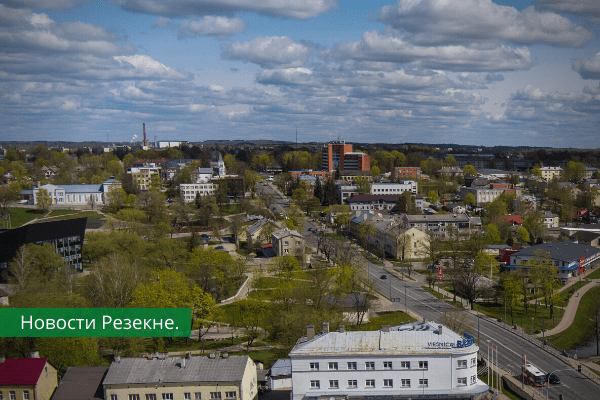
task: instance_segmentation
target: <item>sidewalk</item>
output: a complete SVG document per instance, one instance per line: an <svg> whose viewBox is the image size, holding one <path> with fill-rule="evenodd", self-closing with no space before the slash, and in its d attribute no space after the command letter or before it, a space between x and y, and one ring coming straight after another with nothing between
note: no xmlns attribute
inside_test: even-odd
<svg viewBox="0 0 600 400"><path fill-rule="evenodd" d="M544 335L550 336L564 331L573 323L580 301L584 294L591 289L597 285L600 281L599 279L595 279L597 280L592 280L586 285L577 291L570 299L566 308L563 316L561 320L558 325L554 328L544 333L540 333L535 335L537 337L541 337Z"/></svg>

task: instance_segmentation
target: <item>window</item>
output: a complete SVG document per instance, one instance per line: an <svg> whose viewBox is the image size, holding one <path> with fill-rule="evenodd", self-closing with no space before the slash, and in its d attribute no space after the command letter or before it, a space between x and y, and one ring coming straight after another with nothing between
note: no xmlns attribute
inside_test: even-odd
<svg viewBox="0 0 600 400"><path fill-rule="evenodd" d="M373 379L369 379L365 381L365 387L368 388L375 388L375 380Z"/></svg>
<svg viewBox="0 0 600 400"><path fill-rule="evenodd" d="M458 378L458 385L466 385L467 383L467 378L465 377L463 378Z"/></svg>
<svg viewBox="0 0 600 400"><path fill-rule="evenodd" d="M471 358L471 367L476 366L476 358Z"/></svg>
<svg viewBox="0 0 600 400"><path fill-rule="evenodd" d="M419 379L419 386L422 387L428 387L428 379Z"/></svg>
<svg viewBox="0 0 600 400"><path fill-rule="evenodd" d="M117 400L117 395L114 394L110 396L111 400ZM12 398L10 399L12 400Z"/></svg>
<svg viewBox="0 0 600 400"><path fill-rule="evenodd" d="M474 376L471 376L470 382L471 384L475 384L477 380L476 375L472 375Z"/></svg>
<svg viewBox="0 0 600 400"><path fill-rule="evenodd" d="M145 397L146 400L156 400L156 394L146 394Z"/></svg>
<svg viewBox="0 0 600 400"><path fill-rule="evenodd" d="M162 399L165 400L173 400L173 393L163 393L162 395Z"/></svg>
<svg viewBox="0 0 600 400"><path fill-rule="evenodd" d="M348 369L349 370L357 370L357 363L355 362L349 362L347 363Z"/></svg>
<svg viewBox="0 0 600 400"><path fill-rule="evenodd" d="M409 387L411 386L410 379L401 379L401 386L404 387Z"/></svg>
<svg viewBox="0 0 600 400"><path fill-rule="evenodd" d="M320 387L320 381L318 380L312 380L310 381L311 387L311 389L319 389Z"/></svg>
<svg viewBox="0 0 600 400"><path fill-rule="evenodd" d="M467 368L467 360L457 360L458 362L458 368Z"/></svg>
<svg viewBox="0 0 600 400"><path fill-rule="evenodd" d="M236 399L237 397L237 393L234 391L229 391L231 392L226 392L226 399Z"/></svg>
<svg viewBox="0 0 600 400"><path fill-rule="evenodd" d="M419 369L428 369L428 361L419 361Z"/></svg>
<svg viewBox="0 0 600 400"><path fill-rule="evenodd" d="M329 366L328 364L329 370L338 370L338 363L336 362L329 362Z"/></svg>
<svg viewBox="0 0 600 400"><path fill-rule="evenodd" d="M213 399L221 399L221 392L210 392L210 398Z"/></svg>
<svg viewBox="0 0 600 400"><path fill-rule="evenodd" d="M339 384L338 380L329 380L329 388L332 389L337 389L339 388Z"/></svg>
<svg viewBox="0 0 600 400"><path fill-rule="evenodd" d="M392 388L393 386L393 379L384 379L384 381L382 382L384 382L383 386L386 388Z"/></svg>
<svg viewBox="0 0 600 400"><path fill-rule="evenodd" d="M408 361L402 361L401 364L401 368L404 369L410 369L410 362Z"/></svg>
<svg viewBox="0 0 600 400"><path fill-rule="evenodd" d="M139 394L129 394L128 397L129 400L139 400Z"/></svg>
<svg viewBox="0 0 600 400"><path fill-rule="evenodd" d="M3 400L3 393L4 392L0 391L0 400Z"/></svg>
<svg viewBox="0 0 600 400"><path fill-rule="evenodd" d="M384 361L383 364L383 368L386 369L390 369L391 371L392 367L392 362L388 361Z"/></svg>
<svg viewBox="0 0 600 400"><path fill-rule="evenodd" d="M348 388L353 389L357 388L357 380L348 380Z"/></svg>
<svg viewBox="0 0 600 400"><path fill-rule="evenodd" d="M23 400L29 400L30 398L29 391L24 391L23 394Z"/></svg>
<svg viewBox="0 0 600 400"><path fill-rule="evenodd" d="M184 395L184 400L191 400L191 393L187 392L185 392Z"/></svg>
<svg viewBox="0 0 600 400"><path fill-rule="evenodd" d="M195 400L201 400L201 393L199 392L195 392Z"/></svg>
<svg viewBox="0 0 600 400"><path fill-rule="evenodd" d="M368 370L373 370L375 369L374 362L365 362L365 369Z"/></svg>
<svg viewBox="0 0 600 400"><path fill-rule="evenodd" d="M317 362L311 362L310 365L310 370L313 371L318 371L319 369L319 363Z"/></svg>

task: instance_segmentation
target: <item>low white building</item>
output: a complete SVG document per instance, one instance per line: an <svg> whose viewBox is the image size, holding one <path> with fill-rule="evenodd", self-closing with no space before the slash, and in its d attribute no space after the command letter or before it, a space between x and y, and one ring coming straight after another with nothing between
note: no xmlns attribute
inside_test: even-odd
<svg viewBox="0 0 600 400"><path fill-rule="evenodd" d="M405 180L398 183L391 182L389 183L371 183L370 188L370 194L375 195L387 194L394 195L402 194L403 192L408 191L416 195L417 193L417 182L410 180Z"/></svg>
<svg viewBox="0 0 600 400"><path fill-rule="evenodd" d="M315 335L313 326L307 327L307 336L299 340L289 354L292 365L292 400L342 398L386 397L396 399L408 399L417 397L423 399L457 398L466 399L480 399L490 388L477 378L477 358L478 348L471 335L462 336L437 323L420 322L407 324L391 328L384 326L379 331L359 331L347 332L341 327L340 331L329 332L327 323L323 324L323 333Z"/></svg>
<svg viewBox="0 0 600 400"><path fill-rule="evenodd" d="M217 185L210 182L200 183L180 184L180 192L182 197L186 202L190 202L195 200L197 193L201 197L214 194L215 190L217 189Z"/></svg>
<svg viewBox="0 0 600 400"><path fill-rule="evenodd" d="M48 193L52 205L77 206L94 204L99 206L107 204L107 195L112 189L121 188L121 182L114 179L109 179L100 184L64 185L58 185L48 184L37 187L34 186L32 190L23 190L20 194L28 196L28 204L37 205L40 188L44 190Z"/></svg>

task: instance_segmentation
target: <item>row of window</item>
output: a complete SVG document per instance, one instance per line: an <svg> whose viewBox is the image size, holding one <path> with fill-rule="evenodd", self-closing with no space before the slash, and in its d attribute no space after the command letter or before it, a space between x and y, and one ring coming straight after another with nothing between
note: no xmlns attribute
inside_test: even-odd
<svg viewBox="0 0 600 400"><path fill-rule="evenodd" d="M230 392L225 392L225 399L237 399L237 392L232 391ZM210 399L222 399L222 392L210 392ZM162 400L174 400L173 393L162 393ZM128 394L128 400L140 400L140 394ZM157 400L157 394L145 394L145 400ZM183 395L183 400L192 400L192 392L185 392ZM201 392L194 392L194 400L201 400ZM114 394L110 395L110 400L118 400L118 395ZM2 400L1 395L0 391L0 400ZM9 400L17 400L12 398ZM28 398L24 400L29 400Z"/></svg>
<svg viewBox="0 0 600 400"><path fill-rule="evenodd" d="M372 389L376 388L375 379L366 379L364 385L364 389ZM383 379L383 388L394 388L394 379ZM321 389L321 380L310 380L310 389ZM348 380L346 389L358 389L358 380ZM411 387L411 379L400 379L400 388L407 388ZM329 389L340 389L339 380L329 380ZM428 379L424 378L425 379L419 379L418 387L428 387ZM457 378L457 385L467 385L467 377ZM470 378L470 384L472 385L476 383L477 379L476 375L472 375ZM128 400L138 400L140 399L130 399Z"/></svg>
<svg viewBox="0 0 600 400"><path fill-rule="evenodd" d="M374 378L365 380L364 389L374 389L376 386ZM394 379L384 379L382 388L394 388ZM358 389L358 380L347 380L347 389ZM400 379L400 387L405 388L411 387L411 379ZM329 389L338 389L340 388L338 380L329 380ZM320 380L311 380L310 385L311 389L320 389ZM428 387L428 379L419 379L419 387Z"/></svg>
<svg viewBox="0 0 600 400"><path fill-rule="evenodd" d="M10 391L8 392L9 396L8 400L17 400L16 393L15 391ZM22 400L30 400L30 392L28 391L23 391L22 396ZM4 400L3 393L4 392L0 391L0 400Z"/></svg>
<svg viewBox="0 0 600 400"><path fill-rule="evenodd" d="M364 370L375 370L375 362L369 361L364 363ZM400 361L400 369L411 369L411 361ZM328 362L328 370L339 370L339 362ZM347 370L358 370L358 362L347 362ZM309 366L311 371L318 371L320 368L320 362L311 362ZM389 370L393 369L393 361L383 361L383 369ZM418 369L428 369L428 361L418 361ZM474 357L472 360L472 364L477 362ZM466 364L467 360L464 360Z"/></svg>

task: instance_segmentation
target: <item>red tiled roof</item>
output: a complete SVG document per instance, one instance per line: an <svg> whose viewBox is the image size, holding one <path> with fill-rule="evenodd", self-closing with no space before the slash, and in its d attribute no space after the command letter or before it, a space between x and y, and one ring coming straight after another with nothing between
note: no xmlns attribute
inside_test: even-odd
<svg viewBox="0 0 600 400"><path fill-rule="evenodd" d="M523 223L522 219L520 215L507 215L505 216L500 216L499 218L511 224L517 224L521 225Z"/></svg>
<svg viewBox="0 0 600 400"><path fill-rule="evenodd" d="M0 386L29 385L36 385L47 361L47 358L20 358L16 359L6 359L0 366Z"/></svg>
<svg viewBox="0 0 600 400"><path fill-rule="evenodd" d="M267 244L265 244L260 247L264 249L268 248L272 248L273 246L273 244L271 243Z"/></svg>

